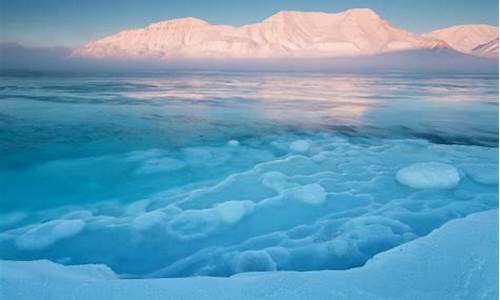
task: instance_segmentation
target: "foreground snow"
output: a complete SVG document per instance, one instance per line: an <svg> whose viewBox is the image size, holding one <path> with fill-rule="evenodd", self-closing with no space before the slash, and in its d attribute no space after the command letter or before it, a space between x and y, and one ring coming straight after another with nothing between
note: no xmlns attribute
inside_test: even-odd
<svg viewBox="0 0 500 300"><path fill-rule="evenodd" d="M47 261L18 262L12 261L2 261L0 271L0 298L5 299L171 299L496 299L498 292L498 209L469 215L465 218L451 221L427 236L392 249L376 256L363 267L341 271L247 273L227 278L198 277L171 279L119 279L108 267L100 265L64 266Z"/></svg>

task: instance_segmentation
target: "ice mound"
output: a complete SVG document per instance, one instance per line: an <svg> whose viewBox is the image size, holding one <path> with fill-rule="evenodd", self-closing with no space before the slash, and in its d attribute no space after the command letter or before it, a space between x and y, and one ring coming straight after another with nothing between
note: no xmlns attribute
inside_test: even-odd
<svg viewBox="0 0 500 300"><path fill-rule="evenodd" d="M417 189L452 188L456 186L460 180L460 176L457 168L451 165L437 162L427 162L423 163L417 163L404 168L398 171L395 178L402 184Z"/></svg>
<svg viewBox="0 0 500 300"><path fill-rule="evenodd" d="M463 167L468 175L474 180L479 183L484 184L493 185L499 183L499 173L498 166L494 166L486 164L472 164L470 165L466 165Z"/></svg>
<svg viewBox="0 0 500 300"><path fill-rule="evenodd" d="M498 210L489 210L449 222L426 236L377 255L362 267L339 271L299 272L271 272L277 268L271 257L264 251L243 251L234 258L231 265L235 272L260 271L272 271L266 272L241 274L227 278L201 277L167 279L131 279L121 280L107 267L100 265L65 266L47 261L0 261L0 279L3 298L25 300L70 298L75 300L84 299L143 299L146 292L160 299L285 299L293 300L314 299L497 299L498 292Z"/></svg>
<svg viewBox="0 0 500 300"><path fill-rule="evenodd" d="M287 181L287 176L284 174L280 172L270 171L272 172L267 172L263 174L262 173L261 180L263 185L277 192L280 192L286 188L289 184Z"/></svg>
<svg viewBox="0 0 500 300"><path fill-rule="evenodd" d="M251 213L255 206L255 204L251 201L246 200L242 201L228 201L217 204L214 207L206 209L188 210L183 211L174 217L167 225L168 231L176 237L180 239L196 239L204 237L217 229L218 226L222 224L232 225L237 223L245 216Z"/></svg>
<svg viewBox="0 0 500 300"><path fill-rule="evenodd" d="M166 216L164 212L158 211L152 211L145 213L141 214L134 219L132 223L132 227L140 231L146 230L147 229L160 223L164 220Z"/></svg>
<svg viewBox="0 0 500 300"><path fill-rule="evenodd" d="M243 217L251 212L256 205L251 201L228 201L217 205L213 208L217 213L222 221L229 224L234 224L240 221Z"/></svg>
<svg viewBox="0 0 500 300"><path fill-rule="evenodd" d="M149 197L131 188L127 198L41 210L31 214L15 213L0 231L0 258L17 260L48 259L57 262L72 264L100 263L108 265L116 273L134 277L230 276L241 272L275 270L305 271L330 269L339 270L362 266L377 254L426 235L452 219L498 206L498 181L493 173L498 167L498 148L458 145L437 145L419 139L387 140L364 138L350 138L322 133L296 136L271 136L267 138L239 138L239 146L230 146L226 137L218 144L182 147L176 150L151 150L70 163L101 169L105 172L124 171L125 189L137 180L147 187L154 185ZM299 151L289 148L296 141L306 141L308 146ZM169 167L179 160L184 167L175 170ZM137 252L144 258L137 261Z"/></svg>
<svg viewBox="0 0 500 300"><path fill-rule="evenodd" d="M309 151L310 147L311 147L309 142L305 140L296 140L290 144L290 149L292 152L301 153L305 153Z"/></svg>
<svg viewBox="0 0 500 300"><path fill-rule="evenodd" d="M239 141L237 140L233 140L235 139L228 141L228 145L231 146L235 147L240 145Z"/></svg>
<svg viewBox="0 0 500 300"><path fill-rule="evenodd" d="M55 220L34 226L16 239L16 244L19 249L24 250L42 250L50 246L60 240L74 236L81 232L85 225L85 222L78 220Z"/></svg>
<svg viewBox="0 0 500 300"><path fill-rule="evenodd" d="M265 251L246 251L239 254L234 258L233 263L233 269L235 273L247 272L270 271L275 271L277 266L270 255Z"/></svg>
<svg viewBox="0 0 500 300"><path fill-rule="evenodd" d="M314 205L319 205L323 204L326 199L326 193L323 187L320 184L314 183L310 184L291 189L288 192L292 198L298 201L309 204Z"/></svg>
<svg viewBox="0 0 500 300"><path fill-rule="evenodd" d="M220 221L219 216L212 210L187 210L174 217L168 224L167 227L168 232L178 239L187 240L200 238L204 237L216 229Z"/></svg>

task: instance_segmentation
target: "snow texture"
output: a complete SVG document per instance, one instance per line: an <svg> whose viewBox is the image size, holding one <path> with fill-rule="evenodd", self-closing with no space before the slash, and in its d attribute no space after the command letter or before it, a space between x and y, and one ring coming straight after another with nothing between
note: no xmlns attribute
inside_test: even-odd
<svg viewBox="0 0 500 300"><path fill-rule="evenodd" d="M498 299L498 210L489 210L449 222L429 235L379 254L362 267L343 271L292 272L275 272L276 264L269 253L261 251L245 251L234 258L233 267L240 271L268 271L255 273L246 273L228 278L201 277L169 279L138 279L116 280L116 276L106 266L98 265L64 266L47 261L18 262L14 261L0 261L0 296L5 299L32 300L57 299L123 299L142 299L147 295L147 299L312 299L440 299Z"/></svg>

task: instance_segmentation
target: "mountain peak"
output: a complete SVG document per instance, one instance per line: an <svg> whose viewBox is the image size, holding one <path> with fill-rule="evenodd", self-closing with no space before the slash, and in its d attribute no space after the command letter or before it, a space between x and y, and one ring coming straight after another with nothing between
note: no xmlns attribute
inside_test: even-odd
<svg viewBox="0 0 500 300"><path fill-rule="evenodd" d="M363 19L380 19L380 16L376 12L371 9L367 8L355 8L353 9L349 9L345 11L337 13L311 12L313 11L296 11L290 10L280 11L267 18L266 20L288 19L305 17L309 16L313 17L324 16L328 17L339 16L343 15Z"/></svg>
<svg viewBox="0 0 500 300"><path fill-rule="evenodd" d="M205 21L191 17L170 20L154 23L143 29L125 31L90 43L74 51L74 56L101 58L145 58L149 59L206 58L275 58L292 57L309 58L357 56L416 50L427 50L454 49L470 54L473 49L498 37L498 29L492 26L474 25L454 27L422 36L392 26L371 9L365 8L356 8L337 13L289 11L280 11L262 22L238 27L231 26L211 25ZM494 41L474 51L476 55L491 54L498 48Z"/></svg>
<svg viewBox="0 0 500 300"><path fill-rule="evenodd" d="M341 13L345 14L362 17L375 18L380 18L380 17L376 12L371 9L367 8L352 8L354 9L349 9Z"/></svg>
<svg viewBox="0 0 500 300"><path fill-rule="evenodd" d="M425 36L446 41L452 47L464 53L471 53L476 46L484 44L498 37L498 27L484 24L467 24L465 25L457 25L433 31L423 35Z"/></svg>
<svg viewBox="0 0 500 300"><path fill-rule="evenodd" d="M182 18L179 18L162 21L151 24L146 28L153 29L158 29L170 27L199 27L211 25L209 23L203 20L197 18L191 17L186 17Z"/></svg>
<svg viewBox="0 0 500 300"><path fill-rule="evenodd" d="M276 13L265 19L264 22L272 22L286 20L303 18L311 15L322 14L322 13L315 12L295 11L280 11Z"/></svg>

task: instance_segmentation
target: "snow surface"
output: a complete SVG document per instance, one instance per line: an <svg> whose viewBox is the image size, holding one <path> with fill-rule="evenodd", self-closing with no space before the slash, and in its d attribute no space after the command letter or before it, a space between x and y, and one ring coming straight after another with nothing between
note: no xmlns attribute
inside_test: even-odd
<svg viewBox="0 0 500 300"><path fill-rule="evenodd" d="M398 171L396 175L397 180L401 183L416 189L441 188L451 188L457 185L460 180L458 169L452 165L435 162L426 162L424 163L419 163L413 164Z"/></svg>
<svg viewBox="0 0 500 300"><path fill-rule="evenodd" d="M498 299L498 210L489 210L451 221L428 235L375 256L365 266L344 271L286 272L275 272L276 264L266 251L245 251L233 260L233 267L239 271L269 271L257 273L246 273L228 278L198 277L171 279L118 279L106 266L96 265L64 266L44 260L26 262L0 261L0 296L4 299L30 300L61 299L151 299L341 299Z"/></svg>
<svg viewBox="0 0 500 300"><path fill-rule="evenodd" d="M76 235L81 232L85 225L85 222L81 220L55 220L37 225L31 227L16 239L16 244L19 249L26 250L41 250L46 248L58 241Z"/></svg>

